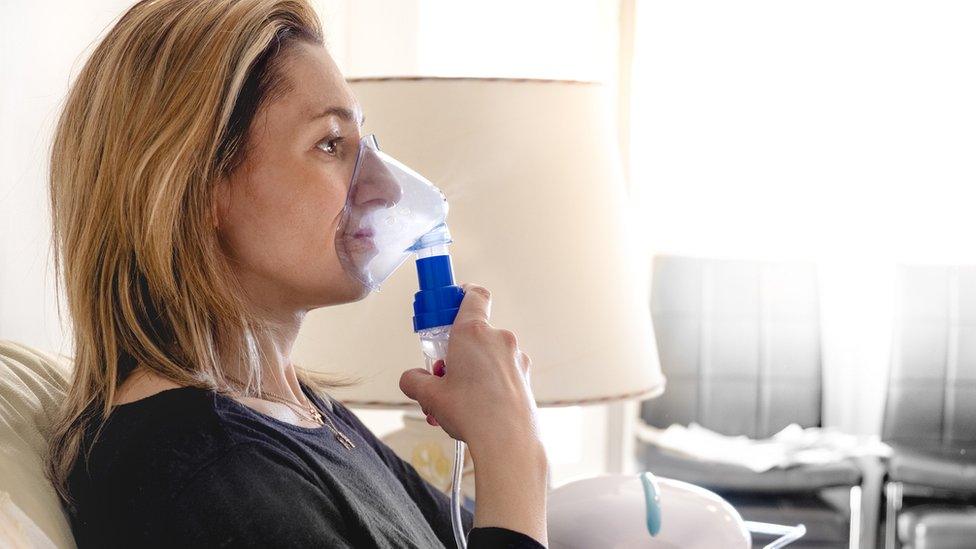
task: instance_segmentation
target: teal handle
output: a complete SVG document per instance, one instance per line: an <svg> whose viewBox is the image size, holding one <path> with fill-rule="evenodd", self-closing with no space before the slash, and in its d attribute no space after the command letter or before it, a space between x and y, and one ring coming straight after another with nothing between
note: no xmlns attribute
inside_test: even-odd
<svg viewBox="0 0 976 549"><path fill-rule="evenodd" d="M644 472L639 475L642 483L645 498L646 520L646 524L648 531L652 537L657 535L661 529L662 519L660 503L660 491L656 483L653 475L649 472Z"/></svg>

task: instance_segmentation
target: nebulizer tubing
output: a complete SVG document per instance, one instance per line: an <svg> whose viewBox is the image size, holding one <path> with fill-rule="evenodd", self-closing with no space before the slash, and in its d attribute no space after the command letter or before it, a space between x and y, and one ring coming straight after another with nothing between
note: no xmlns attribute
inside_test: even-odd
<svg viewBox="0 0 976 549"><path fill-rule="evenodd" d="M420 289L414 296L413 328L420 338L428 372L432 371L434 362L445 358L452 326L465 292L455 284L448 247L452 240L446 224L448 203L442 192L426 178L379 149L376 137L370 134L361 138L341 221L335 237L335 248L343 269L372 291L378 291L381 285L411 254L415 254ZM451 497L451 516L456 544L460 548L466 548L466 538L461 517L461 479L463 471L465 444L456 439L453 482Z"/></svg>
<svg viewBox="0 0 976 549"><path fill-rule="evenodd" d="M433 372L433 365L439 360L445 359L452 326L463 298L463 291L455 284L450 256L447 247L452 241L446 224L442 224L417 241L411 250L416 252L416 265L420 289L414 296L414 330L420 337L427 370ZM458 548L466 548L467 542L461 515L461 487L466 448L463 441L455 439L455 453L451 494L451 518L455 541Z"/></svg>

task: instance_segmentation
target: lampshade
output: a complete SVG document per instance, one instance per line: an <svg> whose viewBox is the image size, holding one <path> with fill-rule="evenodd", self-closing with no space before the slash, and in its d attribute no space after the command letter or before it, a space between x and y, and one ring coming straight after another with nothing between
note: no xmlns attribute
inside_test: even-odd
<svg viewBox="0 0 976 549"><path fill-rule="evenodd" d="M367 117L367 132L376 134L380 148L430 179L443 190L450 203L448 222L454 241L451 251L457 281L485 285L493 294L491 324L515 331L522 349L532 358L531 386L539 406L558 406L655 397L664 389L664 379L660 371L648 307L648 278L633 248L625 217L625 190L606 89L598 83L567 81L455 78L380 78L349 80ZM333 391L333 395L348 405L367 407L416 407L397 387L403 370L424 366L418 339L411 329L412 301L418 282L412 260L407 262L375 293L359 302L317 310L308 314L294 352L295 362L309 369L363 378L358 386Z"/></svg>

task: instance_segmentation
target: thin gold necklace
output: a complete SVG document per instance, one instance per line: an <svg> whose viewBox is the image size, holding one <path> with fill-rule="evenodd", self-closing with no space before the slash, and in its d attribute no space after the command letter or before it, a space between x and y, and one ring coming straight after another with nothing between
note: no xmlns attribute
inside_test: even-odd
<svg viewBox="0 0 976 549"><path fill-rule="evenodd" d="M272 397L268 400L276 401L286 405L302 418L316 423L321 426L327 422L329 429L333 432L335 439L348 449L355 449L355 444L349 437L339 430L328 414L323 415L311 402L306 396L306 404L287 399L270 391L260 389L261 398ZM224 374L227 378L242 386L246 386L244 383L230 375ZM294 408L294 405L300 406L301 410Z"/></svg>

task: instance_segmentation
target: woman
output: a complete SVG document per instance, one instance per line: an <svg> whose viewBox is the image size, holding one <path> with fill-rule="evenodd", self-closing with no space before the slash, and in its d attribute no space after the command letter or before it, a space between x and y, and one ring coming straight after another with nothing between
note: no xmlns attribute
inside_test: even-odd
<svg viewBox="0 0 976 549"><path fill-rule="evenodd" d="M419 547L454 546L447 498L425 481L324 390L340 384L301 370L288 357L306 311L361 299L369 292L342 268L334 245L361 135L362 111L323 44L319 21L305 0L154 0L139 2L122 17L95 50L73 85L56 131L51 162L51 196L58 265L73 326L76 371L52 444L49 475L67 505L80 547ZM518 351L515 335L489 325L490 296L484 288L467 285L442 377L417 369L404 372L399 387L428 413L428 422L467 442L476 470L477 505L474 517L465 511L470 547L540 547L547 543L545 527L546 460L536 427L534 402L527 384L528 359Z"/></svg>

